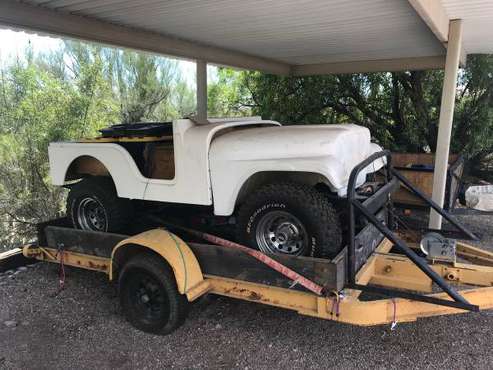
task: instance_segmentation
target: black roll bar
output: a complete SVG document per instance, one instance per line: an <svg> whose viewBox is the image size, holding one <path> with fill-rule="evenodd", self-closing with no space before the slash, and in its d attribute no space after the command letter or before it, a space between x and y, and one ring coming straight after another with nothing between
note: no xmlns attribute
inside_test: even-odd
<svg viewBox="0 0 493 370"><path fill-rule="evenodd" d="M383 222L377 219L374 214L378 199L386 199L388 207L391 194L395 189L398 182L402 183L448 221L468 238L477 240L476 236L457 222L454 218L418 189L392 167L391 151L385 150L375 153L354 167L349 178L347 193L349 212L349 233L348 266L348 282L350 288L366 291L393 297L400 297L473 311L479 311L479 307L471 304L466 300L426 263L424 259L420 257ZM356 209L361 214L372 224L436 284L454 300L452 301L414 293L410 293L392 289L361 285L356 283L356 251L355 241ZM385 185L372 196L363 202L357 197L357 180L362 170L381 158L386 158L385 173Z"/></svg>

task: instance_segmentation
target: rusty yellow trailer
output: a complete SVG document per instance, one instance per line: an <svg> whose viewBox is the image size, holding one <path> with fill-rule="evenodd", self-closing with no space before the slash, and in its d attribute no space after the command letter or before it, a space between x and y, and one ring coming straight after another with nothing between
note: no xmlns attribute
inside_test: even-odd
<svg viewBox="0 0 493 370"><path fill-rule="evenodd" d="M25 257L88 269L102 272L108 275L110 281L118 281L120 300L124 314L130 323L145 331L164 334L173 331L185 320L188 303L207 293L222 295L297 311L301 314L356 325L376 325L399 321L412 321L422 317L458 313L493 308L493 253L434 234L427 234L421 242L426 257L415 252L416 244L407 243L402 235L396 234L390 197L401 184L445 218L464 239L477 240L476 236L430 199L404 176L393 168L390 152L384 151L374 154L356 166L350 174L347 195L348 224L346 236L346 244L333 259L325 259L288 255L267 255L230 241L176 224L152 214L144 213L135 219L146 220L144 229L127 230L130 235L125 235L74 229L67 219L53 220L38 226L38 242L22 249ZM376 161L385 160L386 165L382 170L382 182L369 193L356 187L362 170ZM199 244L197 240L206 241L210 244ZM150 228L164 225L168 228Z"/></svg>
<svg viewBox="0 0 493 370"><path fill-rule="evenodd" d="M260 283L244 279L246 271L237 270L237 277L210 274L210 266L205 271L199 261L209 264L202 254L214 246L192 246L176 235L164 229L153 229L127 238L117 237L118 242L111 248L111 253L105 258L94 253L82 253L80 238L64 239L65 244L73 240L74 247L46 241L47 245L26 245L23 250L24 257L97 271L107 274L110 281L118 279L123 282L121 274L127 271L126 266L136 256L148 255L156 262L169 267L171 274L167 274L178 295L191 302L203 295L211 293L292 310L304 315L351 324L364 326L413 321L422 317L462 313L467 312L462 309L402 298L367 300L360 299L361 291L346 288L332 291L327 290L320 296L295 286L277 286L270 281ZM463 262L448 263L436 261L428 261L430 267L451 284L464 287L460 292L465 299L482 310L493 308L493 253L460 243L457 247L457 255ZM422 292L428 297L449 299L445 293L433 294L432 280L404 255L390 253L393 243L384 238L359 271L356 278L358 284L397 288L407 291ZM319 269L319 277L332 273L330 268L315 259L300 257L304 263ZM105 236L107 240L101 243L92 232L88 238L98 244L111 243L111 236ZM183 320L182 314L175 325L159 332L165 333L175 329ZM171 313L176 308L186 310L183 299L180 304L167 308ZM145 301L151 298L145 295L133 297ZM138 323L137 327L149 331L149 327ZM136 324L135 318L129 317L130 322ZM94 245L93 251L98 251L98 245Z"/></svg>

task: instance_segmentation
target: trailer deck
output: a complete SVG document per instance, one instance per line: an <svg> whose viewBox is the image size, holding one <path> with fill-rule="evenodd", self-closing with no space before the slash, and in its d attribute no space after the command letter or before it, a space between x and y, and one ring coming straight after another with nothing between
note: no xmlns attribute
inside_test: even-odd
<svg viewBox="0 0 493 370"><path fill-rule="evenodd" d="M360 290L336 288L345 280L341 267L344 260L344 254L331 261L307 257L272 256L318 283L334 288L329 295L319 296L293 284L282 276L245 255L221 246L182 242L176 235L181 248L190 248L202 269L203 281L188 291L189 300L194 300L206 293L216 294L293 310L301 314L346 323L365 326L389 323L413 321L422 317L460 313L465 310L402 298L362 300ZM57 226L45 226L47 245L26 245L23 252L26 257L48 262L61 263L71 266L102 272L111 278L113 266L112 255L113 249L128 237L120 235L105 233L90 232ZM372 255L358 272L356 279L358 285L396 288L408 291L428 293L428 297L447 299L446 293L430 294L433 290L432 280L428 277L405 256L389 252L394 245L387 239L383 239ZM482 310L493 308L493 253L460 242L457 255L465 261L452 264L430 261L429 266L447 281L455 285L467 285L477 287L459 291L462 296ZM59 246L52 244L56 240Z"/></svg>

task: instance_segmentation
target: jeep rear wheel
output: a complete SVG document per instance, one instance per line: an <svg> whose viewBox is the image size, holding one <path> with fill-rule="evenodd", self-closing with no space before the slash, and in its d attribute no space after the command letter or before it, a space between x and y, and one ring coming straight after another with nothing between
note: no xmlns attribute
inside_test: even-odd
<svg viewBox="0 0 493 370"><path fill-rule="evenodd" d="M338 217L334 208L322 194L313 188L302 184L288 183L266 185L248 197L239 209L237 225L238 239L245 244L267 253L275 253L330 258L335 257L341 248L342 234Z"/></svg>
<svg viewBox="0 0 493 370"><path fill-rule="evenodd" d="M107 232L116 232L120 231L127 225L132 214L132 210L130 201L126 199L118 198L113 182L110 178L102 177L91 177L86 178L72 186L67 199L67 215L71 220L75 228L85 230Z"/></svg>

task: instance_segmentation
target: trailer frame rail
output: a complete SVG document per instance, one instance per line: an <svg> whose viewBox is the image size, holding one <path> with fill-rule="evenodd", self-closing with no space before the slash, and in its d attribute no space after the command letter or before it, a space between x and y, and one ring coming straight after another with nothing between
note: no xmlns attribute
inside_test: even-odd
<svg viewBox="0 0 493 370"><path fill-rule="evenodd" d="M367 326L389 324L395 321L402 322L410 322L424 317L464 313L462 308L435 304L434 300L449 300L447 293L429 294L432 290L432 280L428 277L410 260L406 256L389 253L394 244L385 238L358 273L356 280L358 285L369 286L374 285L426 292L423 297L431 298L429 302L402 297L395 297L373 300L360 300L361 291L347 288L331 296L320 296L309 292L257 283L214 275L204 274L202 284L193 292L191 301L205 294L211 293L296 311L300 314L354 325ZM463 297L481 310L493 308L493 253L466 244L461 242L462 255L472 262L480 260L482 264L464 263L449 264L445 263L431 263L430 267L451 284L467 284L476 288L459 291ZM109 274L112 259L65 250L63 253L64 265L71 266ZM42 247L35 245L26 245L23 251L25 257L53 263L60 263L62 257L56 248Z"/></svg>

